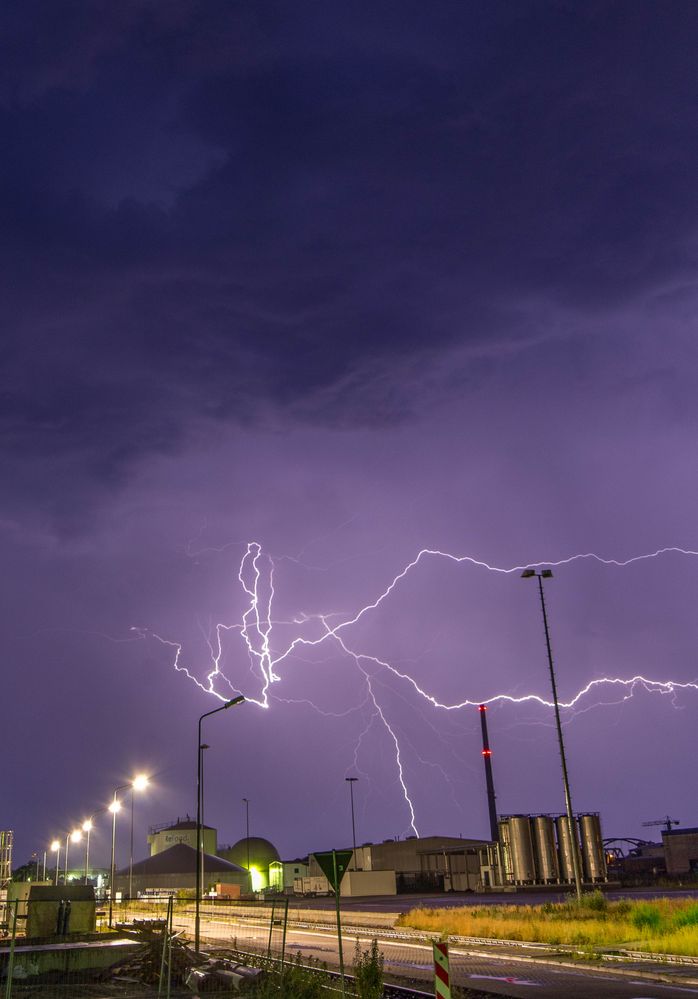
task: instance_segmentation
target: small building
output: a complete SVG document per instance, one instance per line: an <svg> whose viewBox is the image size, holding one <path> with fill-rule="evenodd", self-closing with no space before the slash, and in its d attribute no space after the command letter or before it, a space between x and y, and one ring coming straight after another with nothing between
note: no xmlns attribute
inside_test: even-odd
<svg viewBox="0 0 698 999"><path fill-rule="evenodd" d="M150 828L148 838L151 857L156 855L178 844L185 844L196 850L196 838L197 822L186 815L186 818L156 826ZM204 851L208 854L214 855L218 853L217 844L217 829L204 825L202 825L202 842Z"/></svg>
<svg viewBox="0 0 698 999"><path fill-rule="evenodd" d="M219 856L244 869L249 869L251 880L252 890L256 892L266 889L270 884L270 864L280 861L280 856L277 850L271 842L261 837L251 837L241 839L232 846L221 847L218 852Z"/></svg>
<svg viewBox="0 0 698 999"><path fill-rule="evenodd" d="M698 876L698 828L685 828L662 832L662 838L664 847L666 870L668 875L689 875Z"/></svg>
<svg viewBox="0 0 698 999"><path fill-rule="evenodd" d="M443 836L416 837L410 836L403 840L389 839L377 844L365 843L357 848L348 867L348 873L393 872L396 893L454 890L472 890L476 888L480 877L480 851L489 841ZM376 885L385 883L380 879L364 879L357 877L350 881L351 894L365 893L374 894ZM309 879L321 877L322 872L315 856L310 855ZM391 894L390 886L386 880L384 894Z"/></svg>
<svg viewBox="0 0 698 999"><path fill-rule="evenodd" d="M134 863L132 873L133 897L148 893L180 891L194 891L196 886L196 873L197 851L186 843L179 843L144 860ZM248 871L215 855L203 853L203 894L214 888L216 884L237 885L244 894L250 890L250 877ZM129 890L130 871L128 866L116 872L114 889L126 896Z"/></svg>
<svg viewBox="0 0 698 999"><path fill-rule="evenodd" d="M269 888L288 893L293 893L295 879L308 877L309 867L309 857L286 861L272 861L269 865Z"/></svg>

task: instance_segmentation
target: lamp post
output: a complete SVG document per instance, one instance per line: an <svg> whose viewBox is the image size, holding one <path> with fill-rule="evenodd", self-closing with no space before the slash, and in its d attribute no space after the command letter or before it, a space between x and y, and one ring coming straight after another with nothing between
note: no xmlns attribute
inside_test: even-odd
<svg viewBox="0 0 698 999"><path fill-rule="evenodd" d="M131 811L130 834L130 848L129 871L129 899L132 898L133 862L134 826L134 792L144 790L148 785L149 779L146 775L140 774L135 777L131 783Z"/></svg>
<svg viewBox="0 0 698 999"><path fill-rule="evenodd" d="M354 868L356 871L356 846L355 823L354 807L353 784L358 781L358 777L346 777L345 780L349 785L350 790L351 812L352 830L353 858Z"/></svg>
<svg viewBox="0 0 698 999"><path fill-rule="evenodd" d="M201 817L202 839L205 826L205 817L204 802L205 798L204 763L204 751L210 749L210 745L206 743L201 743L199 747L200 775L201 773L200 786L201 810ZM204 876L204 860L205 852L203 849L197 854L198 860L198 866L201 886L203 886Z"/></svg>
<svg viewBox="0 0 698 999"><path fill-rule="evenodd" d="M522 578L537 578L539 590L543 619L547 653L552 691L564 790L564 794L571 846L573 873L577 898L581 901L582 893L582 885L580 863L569 782L555 676L543 586L543 579L548 579L553 577L552 570L547 569L537 572L532 568L527 568L522 573Z"/></svg>
<svg viewBox="0 0 698 999"><path fill-rule="evenodd" d="M246 839L247 861L247 869L249 875L250 867L250 850L249 827L249 799L245 797L242 800L245 805L246 813Z"/></svg>
<svg viewBox="0 0 698 999"><path fill-rule="evenodd" d="M50 848L52 852L56 853L56 860L55 879L54 883L57 887L58 881L60 858L60 852L61 848L59 839L55 839L50 843Z"/></svg>
<svg viewBox="0 0 698 999"><path fill-rule="evenodd" d="M82 830L86 835L85 863L84 880L85 885L87 885L89 881L89 856L90 834L93 827L92 819L86 819L82 825Z"/></svg>
<svg viewBox="0 0 698 999"><path fill-rule="evenodd" d="M112 802L107 808L112 814L111 854L110 869L109 917L109 927L112 928L113 909L113 905L115 897L114 883L115 875L115 847L116 815L121 809L121 803L117 796L119 791L126 789L129 785L123 785L118 787L114 790Z"/></svg>
<svg viewBox="0 0 698 999"><path fill-rule="evenodd" d="M196 868L195 907L195 951L200 952L200 918L201 874L202 850L201 833L202 793L202 752L201 748L202 742L201 730L203 719L231 707L244 702L245 698L239 695L215 709L200 716L198 722L197 755L197 818L196 839L197 845Z"/></svg>

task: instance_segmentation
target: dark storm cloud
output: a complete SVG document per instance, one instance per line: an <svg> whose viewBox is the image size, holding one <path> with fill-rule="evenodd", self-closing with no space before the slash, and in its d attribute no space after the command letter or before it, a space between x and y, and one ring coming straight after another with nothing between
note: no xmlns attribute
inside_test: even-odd
<svg viewBox="0 0 698 999"><path fill-rule="evenodd" d="M387 424L416 414L401 378L466 345L489 357L540 338L551 309L604 313L685 279L696 224L690 206L698 154L692 101L698 14L692 5L443 4L427 16L421 5L329 7L290 4L218 5L97 4L19 7L11 15L12 52L3 77L1 200L7 374L2 406L5 440L23 454L73 455L82 474L112 477L135 457L175 445L192 420L256 421L278 407L290 418L343 424ZM518 303L544 301L540 315L522 323Z"/></svg>

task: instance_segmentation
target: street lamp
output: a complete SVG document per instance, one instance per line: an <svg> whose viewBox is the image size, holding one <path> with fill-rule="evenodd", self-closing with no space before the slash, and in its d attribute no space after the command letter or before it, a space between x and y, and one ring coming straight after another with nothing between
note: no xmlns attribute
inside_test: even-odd
<svg viewBox="0 0 698 999"><path fill-rule="evenodd" d="M133 858L134 828L134 792L143 790L149 785L149 779L146 775L140 774L135 777L131 783L131 815L130 838L129 882L129 899L132 898Z"/></svg>
<svg viewBox="0 0 698 999"><path fill-rule="evenodd" d="M115 789L112 801L107 809L112 813L111 857L110 870L110 887L109 910L109 927L112 927L113 906L115 895L114 889L115 869L115 845L116 815L121 809L121 803L117 797L118 792L125 789L129 785L124 785Z"/></svg>
<svg viewBox="0 0 698 999"><path fill-rule="evenodd" d="M537 573L533 568L527 568L522 573L522 578L537 578L538 582L543 619L548 660L554 707L562 774L565 800L571 846L573 871L577 898L581 901L582 893L582 884L577 841L564 745L551 646L549 629L543 587L543 579L548 579L553 577L552 570L546 568Z"/></svg>
<svg viewBox="0 0 698 999"><path fill-rule="evenodd" d="M242 800L245 805L246 811L246 839L247 861L247 869L249 874L250 868L250 849L249 826L249 799L245 797Z"/></svg>
<svg viewBox="0 0 698 999"><path fill-rule="evenodd" d="M82 837L82 833L80 829L76 829L66 834L65 853L65 863L64 884L67 885L68 881L68 861L69 851L68 852L69 842L78 843Z"/></svg>
<svg viewBox="0 0 698 999"><path fill-rule="evenodd" d="M59 839L55 839L51 842L50 847L51 851L57 854L56 859L55 882L56 887L58 884L58 880L60 857L60 853L61 847Z"/></svg>
<svg viewBox="0 0 698 999"><path fill-rule="evenodd" d="M197 821L196 840L197 844L196 867L195 910L195 951L199 953L200 945L200 907L201 885L202 880L201 873L202 854L201 829L202 797L202 739L201 730L203 719L209 716L244 702L244 696L239 695L213 710L205 713L198 719L197 758Z"/></svg>
<svg viewBox="0 0 698 999"><path fill-rule="evenodd" d="M85 863L84 882L87 886L89 879L89 855L90 835L93 825L91 819L86 819L82 825L82 830L86 835Z"/></svg>
<svg viewBox="0 0 698 999"><path fill-rule="evenodd" d="M350 791L352 828L353 860L355 870L357 869L356 862L356 845L355 824L354 807L353 784L358 781L358 777L346 777L345 780L349 785Z"/></svg>

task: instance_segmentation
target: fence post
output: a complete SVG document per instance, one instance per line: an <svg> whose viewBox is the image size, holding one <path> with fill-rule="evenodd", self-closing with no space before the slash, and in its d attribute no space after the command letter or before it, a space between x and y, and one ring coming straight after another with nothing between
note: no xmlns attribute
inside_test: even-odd
<svg viewBox="0 0 698 999"><path fill-rule="evenodd" d="M7 969L7 975L5 995L5 999L11 999L13 983L14 952L15 948L19 900L14 900L14 911L12 919L12 933Z"/></svg>

